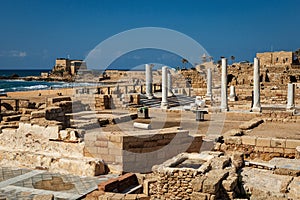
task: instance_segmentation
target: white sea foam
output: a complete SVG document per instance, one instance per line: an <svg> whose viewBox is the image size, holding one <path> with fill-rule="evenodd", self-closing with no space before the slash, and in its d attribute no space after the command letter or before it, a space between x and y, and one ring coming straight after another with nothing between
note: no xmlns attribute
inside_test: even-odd
<svg viewBox="0 0 300 200"><path fill-rule="evenodd" d="M22 87L22 88L30 90L40 89L44 89L49 87L46 85L34 85L32 86L26 86Z"/></svg>

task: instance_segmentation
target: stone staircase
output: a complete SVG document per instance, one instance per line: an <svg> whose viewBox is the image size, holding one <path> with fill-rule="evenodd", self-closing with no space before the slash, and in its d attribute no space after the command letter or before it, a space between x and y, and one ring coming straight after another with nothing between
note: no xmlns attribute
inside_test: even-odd
<svg viewBox="0 0 300 200"><path fill-rule="evenodd" d="M170 107L175 107L179 106L190 105L190 104L195 102L195 99L196 98L183 95L175 95L177 96L168 97L168 102ZM140 102L141 102L142 105L152 108L160 108L161 104L161 99L159 98L148 99L146 98L141 98Z"/></svg>

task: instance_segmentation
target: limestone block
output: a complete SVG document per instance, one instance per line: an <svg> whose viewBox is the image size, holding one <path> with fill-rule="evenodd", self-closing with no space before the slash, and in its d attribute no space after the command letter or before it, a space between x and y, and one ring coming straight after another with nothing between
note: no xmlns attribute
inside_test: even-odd
<svg viewBox="0 0 300 200"><path fill-rule="evenodd" d="M51 140L56 140L60 138L60 132L61 126L55 125L57 126L47 126L44 132L45 133L44 135L48 137Z"/></svg>
<svg viewBox="0 0 300 200"><path fill-rule="evenodd" d="M244 154L242 153L234 153L231 158L233 166L237 168L238 169L239 169L244 166Z"/></svg>
<svg viewBox="0 0 300 200"><path fill-rule="evenodd" d="M287 139L286 142L286 148L297 148L297 146L300 146L300 140L291 139Z"/></svg>
<svg viewBox="0 0 300 200"><path fill-rule="evenodd" d="M205 176L202 176L198 177L191 181L192 188L194 192L201 192L202 190L203 183L206 178Z"/></svg>
<svg viewBox="0 0 300 200"><path fill-rule="evenodd" d="M1 132L4 134L13 134L17 132L17 130L15 129L1 129Z"/></svg>
<svg viewBox="0 0 300 200"><path fill-rule="evenodd" d="M54 199L54 195L52 194L45 194L43 195L41 194L37 195L34 195L33 200L53 200Z"/></svg>
<svg viewBox="0 0 300 200"><path fill-rule="evenodd" d="M256 141L256 146L261 147L270 147L271 145L271 138L262 138L258 137Z"/></svg>
<svg viewBox="0 0 300 200"><path fill-rule="evenodd" d="M44 118L46 114L45 110L41 110L39 111L35 111L31 112L31 118Z"/></svg>
<svg viewBox="0 0 300 200"><path fill-rule="evenodd" d="M294 149L284 148L284 153L287 154L295 154L295 151L297 151L293 148Z"/></svg>
<svg viewBox="0 0 300 200"><path fill-rule="evenodd" d="M222 181L223 188L227 191L234 191L235 187L236 188L238 181L238 176L236 175L230 175L226 180Z"/></svg>
<svg viewBox="0 0 300 200"><path fill-rule="evenodd" d="M267 147L263 147L263 152L269 153L273 153L274 152L274 148Z"/></svg>
<svg viewBox="0 0 300 200"><path fill-rule="evenodd" d="M230 157L224 156L220 156L222 157L217 157L212 159L210 164L213 170L214 169L224 169L226 167L230 166L231 161Z"/></svg>
<svg viewBox="0 0 300 200"><path fill-rule="evenodd" d="M31 124L30 123L26 123L20 122L19 125L19 127L17 131L19 132L17 133L28 133L31 129Z"/></svg>
<svg viewBox="0 0 300 200"><path fill-rule="evenodd" d="M230 144L241 145L242 143L241 137L235 136L231 137L229 137L224 139L224 140L226 144Z"/></svg>
<svg viewBox="0 0 300 200"><path fill-rule="evenodd" d="M100 160L95 159L91 158L71 159L65 158L61 158L57 160L52 162L49 168L49 171L53 172L69 174L76 174L82 176L96 176L100 175L105 174L106 171L104 163Z"/></svg>
<svg viewBox="0 0 300 200"><path fill-rule="evenodd" d="M31 133L41 135L43 135L45 130L45 127L35 124L34 123L31 127Z"/></svg>
<svg viewBox="0 0 300 200"><path fill-rule="evenodd" d="M209 171L207 175L207 179L204 180L203 185L202 191L205 193L214 194L216 194L220 187L221 182L228 177L229 173L228 171L224 170L216 169L218 170L213 170Z"/></svg>
<svg viewBox="0 0 300 200"><path fill-rule="evenodd" d="M197 192L193 192L191 195L191 200L210 200L210 196L212 195L205 193Z"/></svg>
<svg viewBox="0 0 300 200"><path fill-rule="evenodd" d="M239 126L240 129L245 130L252 129L256 127L265 121L262 120L264 119L259 118L255 118L249 121L245 122Z"/></svg>
<svg viewBox="0 0 300 200"><path fill-rule="evenodd" d="M65 140L68 139L69 135L69 132L66 130L60 130L59 133L59 137L61 140Z"/></svg>
<svg viewBox="0 0 300 200"><path fill-rule="evenodd" d="M272 138L271 141L271 147L281 148L285 148L286 144L285 146L286 143L286 139L284 139Z"/></svg>
<svg viewBox="0 0 300 200"><path fill-rule="evenodd" d="M256 138L258 137L252 136L242 136L242 144L245 145L250 145L255 146L256 144Z"/></svg>

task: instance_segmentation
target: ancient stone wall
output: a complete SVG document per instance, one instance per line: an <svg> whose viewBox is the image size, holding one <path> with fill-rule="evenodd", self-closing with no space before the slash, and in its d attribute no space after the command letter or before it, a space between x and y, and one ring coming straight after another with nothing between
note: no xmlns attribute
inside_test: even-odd
<svg viewBox="0 0 300 200"><path fill-rule="evenodd" d="M85 143L85 155L103 159L111 169L120 172L150 172L153 165L161 163L179 153L187 151L190 152L198 152L202 143L202 137L193 137L189 135L188 131L184 130L177 130L177 128L169 128L169 129L142 131L128 131L124 133L118 132L101 132L101 129L96 132L90 132L86 134L84 139Z"/></svg>
<svg viewBox="0 0 300 200"><path fill-rule="evenodd" d="M261 66L281 65L285 65L290 66L293 62L293 52L279 51L281 52L271 52L257 53L256 56L260 61Z"/></svg>
<svg viewBox="0 0 300 200"><path fill-rule="evenodd" d="M296 148L298 146L300 146L300 140L287 139L271 138L267 138L252 136L243 136L239 137L234 135L233 137L229 137L224 139L224 146L221 145L219 150L234 151L241 151L246 153L244 154L252 159L258 157L269 160L273 157L286 157L295 158Z"/></svg>
<svg viewBox="0 0 300 200"><path fill-rule="evenodd" d="M161 165L153 167L153 176L151 179L147 180L144 186L147 191L145 193L150 195L151 199L204 199L208 200L219 199L233 199L239 195L239 192L237 187L238 183L238 177L236 170L243 166L243 161L242 154L237 154L231 157L222 155L215 152L215 156L209 154L209 152L204 152L201 154L208 154L202 164L199 168L187 168L189 167L177 168L175 163L180 162L184 156L183 154L177 156L165 162Z"/></svg>
<svg viewBox="0 0 300 200"><path fill-rule="evenodd" d="M52 172L76 174L82 176L93 176L103 174L106 172L105 166L101 159L90 158L84 157L84 144L80 139L78 130L61 130L61 127L56 125L46 126L33 125L26 123L20 123L18 129L5 129L1 130L0 139L0 163L2 166L17 167L25 167L35 169L46 169Z"/></svg>

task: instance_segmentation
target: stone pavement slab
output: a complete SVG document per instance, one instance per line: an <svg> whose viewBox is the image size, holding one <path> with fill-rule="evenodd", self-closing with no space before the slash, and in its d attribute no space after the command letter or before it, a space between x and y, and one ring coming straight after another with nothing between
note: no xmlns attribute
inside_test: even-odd
<svg viewBox="0 0 300 200"><path fill-rule="evenodd" d="M276 166L276 168L281 168L293 170L300 170L300 159L296 159L280 158L274 158L270 160L269 163Z"/></svg>
<svg viewBox="0 0 300 200"><path fill-rule="evenodd" d="M51 173L46 171L40 170L16 169L0 167L0 197L6 199L33 199L35 195L54 195L54 199L78 199L93 191L97 189L98 184L109 179L117 177L117 175L113 174L104 175L97 177L83 177L67 174Z"/></svg>

